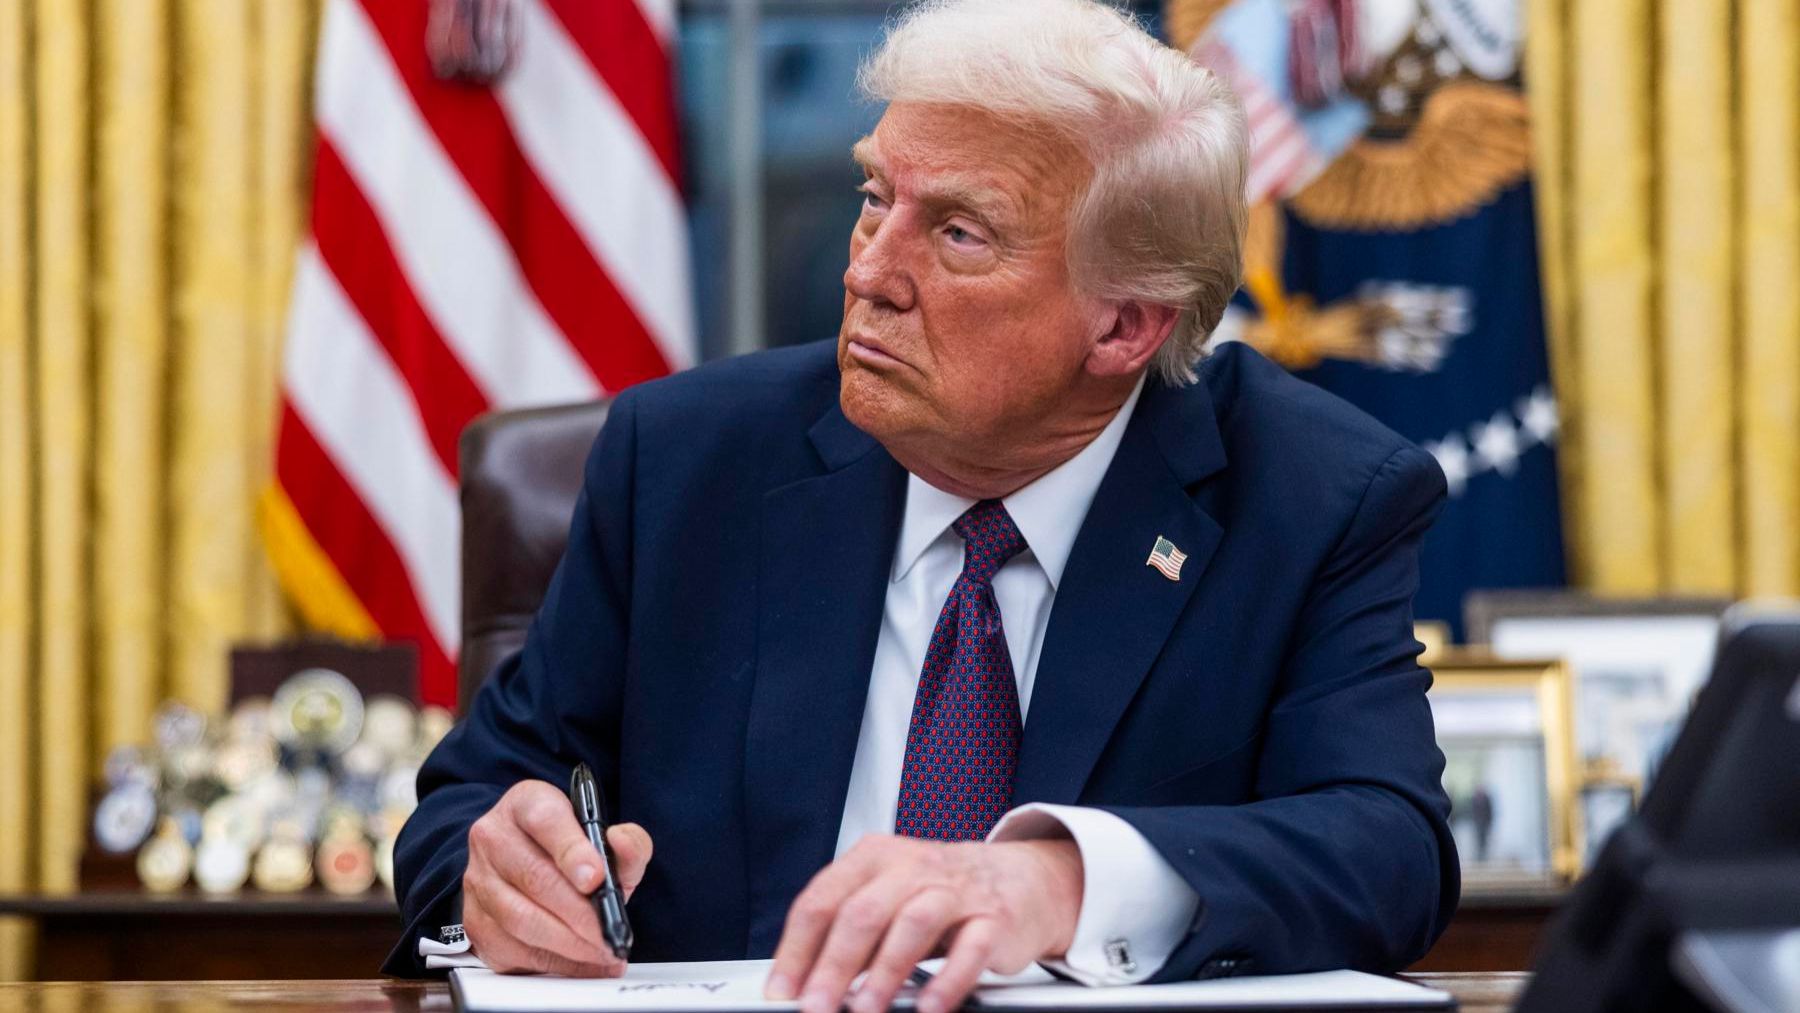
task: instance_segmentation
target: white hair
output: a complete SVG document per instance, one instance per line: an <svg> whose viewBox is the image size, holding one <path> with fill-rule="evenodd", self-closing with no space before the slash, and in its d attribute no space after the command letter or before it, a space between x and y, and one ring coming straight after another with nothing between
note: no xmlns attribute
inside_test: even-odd
<svg viewBox="0 0 1800 1013"><path fill-rule="evenodd" d="M1152 362L1157 374L1172 384L1192 382L1206 342L1241 280L1246 213L1247 133L1242 110L1228 88L1209 72L1149 35L1130 15L1094 0L924 0L903 13L859 70L858 87L871 99L974 107L1011 121L1047 126L1065 134L1087 153L1095 171L1070 212L1068 254L1071 276L1082 290L1098 297L1175 306L1181 311L1172 333Z"/></svg>

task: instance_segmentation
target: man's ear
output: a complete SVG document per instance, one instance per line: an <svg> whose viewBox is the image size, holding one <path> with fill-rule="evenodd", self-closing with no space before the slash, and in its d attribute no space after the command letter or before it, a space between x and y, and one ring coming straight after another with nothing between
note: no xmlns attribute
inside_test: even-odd
<svg viewBox="0 0 1800 1013"><path fill-rule="evenodd" d="M1179 317L1180 311L1177 307L1145 301L1120 301L1111 306L1113 313L1111 326L1099 339L1090 352L1087 363L1088 372L1100 376L1128 376L1141 372L1169 337Z"/></svg>

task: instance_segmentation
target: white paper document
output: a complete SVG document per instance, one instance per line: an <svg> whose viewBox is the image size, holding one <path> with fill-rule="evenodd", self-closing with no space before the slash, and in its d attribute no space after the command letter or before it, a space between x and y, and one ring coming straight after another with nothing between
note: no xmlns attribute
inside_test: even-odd
<svg viewBox="0 0 1800 1013"><path fill-rule="evenodd" d="M1334 1009L1446 1008L1455 1004L1450 994L1398 980L1345 970L1285 976L1231 978L1167 984L1092 988L1060 981L1035 968L1016 977L986 976L968 1005L982 1009L1007 1010ZM685 1010L700 1013L754 1013L797 1010L797 1002L768 1001L761 996L770 961L726 961L634 964L619 979L572 979L544 976L503 976L481 968L458 968L450 973L457 1006L466 1013L548 1013L668 1013ZM893 1008L911 1009L914 989L903 989Z"/></svg>

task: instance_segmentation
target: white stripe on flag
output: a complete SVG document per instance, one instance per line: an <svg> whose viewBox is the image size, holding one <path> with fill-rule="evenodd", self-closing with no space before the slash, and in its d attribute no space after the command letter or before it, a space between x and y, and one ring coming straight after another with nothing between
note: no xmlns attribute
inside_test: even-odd
<svg viewBox="0 0 1800 1013"><path fill-rule="evenodd" d="M297 257L286 350L284 383L291 404L384 531L403 562L433 633L447 655L455 657L459 640L458 570L460 525L457 488L432 449L409 390L309 241Z"/></svg>
<svg viewBox="0 0 1800 1013"><path fill-rule="evenodd" d="M1278 191L1292 178L1308 156L1310 149L1303 135L1297 132L1284 138L1274 145L1257 151L1253 154L1249 189L1251 201L1255 201L1273 193L1282 196Z"/></svg>
<svg viewBox="0 0 1800 1013"><path fill-rule="evenodd" d="M520 146L579 233L674 368L690 366L697 358L689 282L687 236L681 196L634 122L596 75L559 21L536 0L522 3L521 47L516 64L496 92Z"/></svg>
<svg viewBox="0 0 1800 1013"><path fill-rule="evenodd" d="M331 0L322 38L316 118L381 221L412 289L449 346L493 405L507 407L588 400L601 393L592 373L535 300L506 241L423 121L377 32L355 0Z"/></svg>
<svg viewBox="0 0 1800 1013"><path fill-rule="evenodd" d="M670 50L676 31L677 17L676 0L637 0L637 4L651 28L659 38L665 50Z"/></svg>

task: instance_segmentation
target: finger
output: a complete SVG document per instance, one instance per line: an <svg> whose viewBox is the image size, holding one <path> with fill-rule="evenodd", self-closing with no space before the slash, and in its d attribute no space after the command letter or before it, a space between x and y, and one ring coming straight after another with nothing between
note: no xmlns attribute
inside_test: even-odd
<svg viewBox="0 0 1800 1013"><path fill-rule="evenodd" d="M653 843L649 834L639 825L632 823L621 823L607 829L606 839L616 861L615 874L619 886L628 900L642 880L653 853Z"/></svg>
<svg viewBox="0 0 1800 1013"><path fill-rule="evenodd" d="M918 889L917 877L910 869L878 876L843 900L802 988L801 1007L803 1013L831 1013L839 1009L852 981L864 970L900 908Z"/></svg>
<svg viewBox="0 0 1800 1013"><path fill-rule="evenodd" d="M778 1000L792 1000L797 998L843 899L874 875L874 863L867 853L875 849L860 843L817 874L791 905L765 987L765 997Z"/></svg>
<svg viewBox="0 0 1800 1013"><path fill-rule="evenodd" d="M594 909L588 897L574 887L537 843L515 825L502 821L489 822L484 820L471 827L470 860L472 869L489 872L550 912L572 932L594 946L599 946L602 938Z"/></svg>
<svg viewBox="0 0 1800 1013"><path fill-rule="evenodd" d="M958 1007L977 983L980 975L987 966L994 948L997 928L989 918L976 918L962 924L940 971L921 992L917 1001L917 1013L945 1013Z"/></svg>
<svg viewBox="0 0 1800 1013"><path fill-rule="evenodd" d="M865 978L850 1003L855 1013L877 1013L888 1008L919 962L929 956L956 922L961 910L952 893L940 888L932 888L912 896L897 911Z"/></svg>
<svg viewBox="0 0 1800 1013"><path fill-rule="evenodd" d="M513 801L510 811L514 822L549 856L571 885L579 892L588 894L598 887L600 857L577 820L566 795L544 782L521 782L507 794Z"/></svg>
<svg viewBox="0 0 1800 1013"><path fill-rule="evenodd" d="M499 930L498 938L511 960L521 960L530 969L583 977L619 976L625 966L597 942L584 941L546 909L499 877L479 876L465 882L465 904L470 900L469 887L474 887L473 900Z"/></svg>
<svg viewBox="0 0 1800 1013"><path fill-rule="evenodd" d="M464 925L474 954L491 970L504 974L548 972L554 966L558 973L569 972L571 976L585 976L585 968L567 966L560 958L552 959L552 955L536 951L505 933L475 899L479 892L474 888L465 888Z"/></svg>

